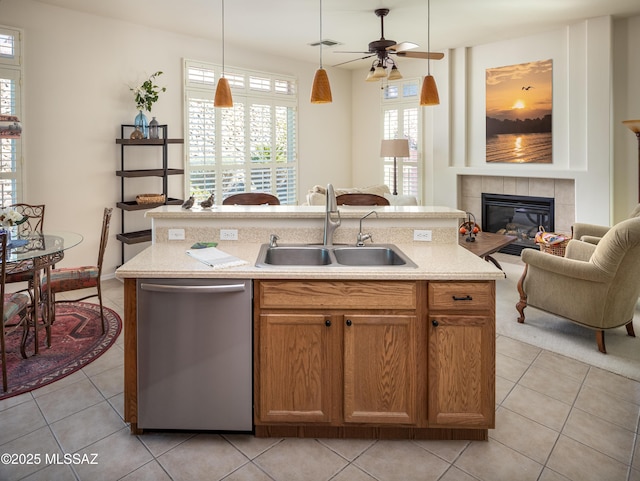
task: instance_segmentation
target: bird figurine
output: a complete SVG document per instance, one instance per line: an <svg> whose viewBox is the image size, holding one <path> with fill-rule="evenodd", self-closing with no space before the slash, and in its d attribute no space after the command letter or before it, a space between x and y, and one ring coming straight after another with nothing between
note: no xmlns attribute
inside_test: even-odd
<svg viewBox="0 0 640 481"><path fill-rule="evenodd" d="M213 206L214 202L214 196L212 193L208 198L200 203L200 206L203 208L209 208Z"/></svg>
<svg viewBox="0 0 640 481"><path fill-rule="evenodd" d="M190 196L182 205L182 208L185 209L190 209L194 204L195 200L194 196Z"/></svg>

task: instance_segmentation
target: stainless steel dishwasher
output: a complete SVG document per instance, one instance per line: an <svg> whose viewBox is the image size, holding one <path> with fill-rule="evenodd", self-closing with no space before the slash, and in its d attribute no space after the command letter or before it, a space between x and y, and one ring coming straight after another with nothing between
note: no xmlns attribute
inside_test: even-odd
<svg viewBox="0 0 640 481"><path fill-rule="evenodd" d="M137 284L138 409L138 427L145 429L207 430L249 432L253 430L252 397L252 284L250 280L228 279L138 279Z"/></svg>

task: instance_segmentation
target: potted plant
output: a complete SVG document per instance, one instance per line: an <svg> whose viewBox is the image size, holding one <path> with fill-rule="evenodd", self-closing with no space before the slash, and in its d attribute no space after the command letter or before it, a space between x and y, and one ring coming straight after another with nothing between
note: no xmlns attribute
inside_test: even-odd
<svg viewBox="0 0 640 481"><path fill-rule="evenodd" d="M146 79L139 87L130 87L130 89L134 94L134 99L139 112L134 121L134 125L141 130L144 138L149 138L149 124L146 116L143 111L151 112L153 104L158 100L160 92L165 92L167 87L160 87L155 84L155 79L164 73L161 71L157 71Z"/></svg>

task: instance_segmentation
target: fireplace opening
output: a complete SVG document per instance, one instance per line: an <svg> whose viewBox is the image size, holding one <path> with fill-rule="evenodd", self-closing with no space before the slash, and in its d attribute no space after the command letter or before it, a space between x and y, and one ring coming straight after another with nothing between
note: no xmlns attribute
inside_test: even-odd
<svg viewBox="0 0 640 481"><path fill-rule="evenodd" d="M553 232L555 228L554 221L554 198L482 193L482 231L516 236L518 240L499 251L508 254L519 255L524 248L539 248L535 243L535 236L541 225L548 232Z"/></svg>

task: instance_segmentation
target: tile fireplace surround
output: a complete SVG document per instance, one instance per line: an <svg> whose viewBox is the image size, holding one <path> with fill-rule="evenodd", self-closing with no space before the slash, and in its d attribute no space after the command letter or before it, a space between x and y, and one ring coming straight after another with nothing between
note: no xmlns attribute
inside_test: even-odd
<svg viewBox="0 0 640 481"><path fill-rule="evenodd" d="M560 179L516 177L468 175L458 176L458 181L460 196L460 209L473 213L478 224L482 225L481 193L486 193L543 197L555 198L555 231L559 233L570 233L575 220L575 181L571 179Z"/></svg>

